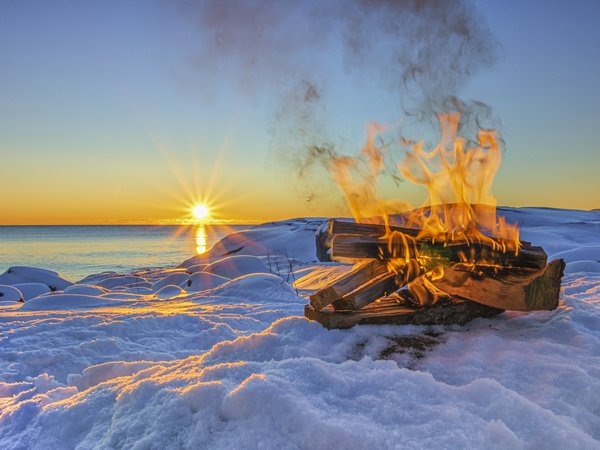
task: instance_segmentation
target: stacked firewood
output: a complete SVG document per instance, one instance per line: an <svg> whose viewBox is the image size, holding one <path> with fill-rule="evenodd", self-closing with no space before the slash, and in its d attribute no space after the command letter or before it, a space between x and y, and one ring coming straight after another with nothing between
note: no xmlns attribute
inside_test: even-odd
<svg viewBox="0 0 600 450"><path fill-rule="evenodd" d="M434 323L444 310L451 315L449 322L462 323L478 316L488 316L507 310L527 311L555 309L558 305L560 286L565 261L556 260L547 265L547 255L541 247L523 241L518 252L504 248L492 241L472 242L445 242L419 237L419 230L409 228L395 227L332 220L316 235L317 255L321 261L355 262L354 267L346 274L310 296L310 304L304 309L307 317L318 320L328 327L344 327L359 323ZM462 312L457 316L452 313L457 308Z"/></svg>

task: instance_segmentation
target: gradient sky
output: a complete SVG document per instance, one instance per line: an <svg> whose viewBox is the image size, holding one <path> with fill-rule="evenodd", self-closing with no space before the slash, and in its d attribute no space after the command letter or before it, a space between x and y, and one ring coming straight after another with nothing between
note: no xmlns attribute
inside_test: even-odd
<svg viewBox="0 0 600 450"><path fill-rule="evenodd" d="M204 199L213 206L217 218L241 221L263 221L290 217L344 214L343 204L328 182L315 183L319 201L307 206L293 167L273 150L274 113L280 92L276 89L244 90L232 85L231 76L202 72L211 65L198 60L199 35L183 12L166 1L29 1L5 0L0 2L0 224L35 224L165 222L185 217L193 202ZM493 190L500 204L514 206L541 206L588 209L600 207L600 26L600 1L482 1L474 2L501 46L501 57L494 66L473 76L461 93L466 98L481 99L495 108L507 150ZM378 84L354 83L340 76L331 98L338 99L327 113L324 126L357 149L362 145L367 121L394 122L401 111ZM419 200L412 191L385 187L385 196Z"/></svg>

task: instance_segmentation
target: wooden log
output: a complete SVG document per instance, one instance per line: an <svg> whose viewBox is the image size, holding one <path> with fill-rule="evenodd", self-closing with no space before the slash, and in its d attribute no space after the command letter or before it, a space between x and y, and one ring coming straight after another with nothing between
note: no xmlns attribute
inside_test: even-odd
<svg viewBox="0 0 600 450"><path fill-rule="evenodd" d="M360 235L383 236L387 231L386 226L381 224L367 224L343 221L333 219L329 221L328 230L331 236L339 234L355 234ZM387 228L391 231L401 232L407 235L415 237L419 234L420 230L392 225Z"/></svg>
<svg viewBox="0 0 600 450"><path fill-rule="evenodd" d="M459 295L481 304L502 309L520 311L553 310L558 306L561 281L566 263L561 259L556 259L541 270L529 269L516 269L469 267L459 264L453 265L444 269L444 277L433 282L434 286L451 295Z"/></svg>
<svg viewBox="0 0 600 450"><path fill-rule="evenodd" d="M422 264L415 260L411 260L409 264L401 265L397 265L393 268L393 272L383 274L365 283L355 290L332 302L334 310L357 310L364 307L370 303L395 291L422 276L429 270L427 266Z"/></svg>
<svg viewBox="0 0 600 450"><path fill-rule="evenodd" d="M316 246L316 255L320 262L332 262L330 251L333 238L336 234L351 234L375 236L383 236L386 232L386 226L378 224L364 224L351 221L344 221L335 219L331 219L322 226L317 232L315 236ZM410 236L418 236L419 230L395 226L390 226L390 231L398 231Z"/></svg>
<svg viewBox="0 0 600 450"><path fill-rule="evenodd" d="M316 253L319 260L323 262L332 262L330 251L333 239L336 234L350 234L364 236L373 236L380 237L384 235L389 231L402 233L408 236L417 237L421 230L413 228L404 227L396 225L391 225L387 228L381 224L371 224L357 223L353 221L345 221L337 219L331 219L319 228L316 234ZM476 210L481 211L487 211L490 207L483 205L474 205ZM520 241L525 248L531 243Z"/></svg>
<svg viewBox="0 0 600 450"><path fill-rule="evenodd" d="M319 311L315 310L311 305L305 305L305 315L308 319L317 321L327 328L349 328L358 324L410 324L417 325L456 324L463 325L474 318L483 317L492 317L503 312L502 309L494 308L457 297L453 297L449 300L441 300L429 307L420 307L388 298L383 299L369 305L358 311L335 311L330 305Z"/></svg>
<svg viewBox="0 0 600 450"><path fill-rule="evenodd" d="M501 251L494 248L489 243L453 243L435 242L425 239L417 239L397 237L390 242L375 236L367 236L336 234L333 240L331 252L332 258L365 259L369 258L388 259L413 259L418 255L425 258L440 260L440 263L465 263L478 264L492 263L498 266L536 268L540 269L546 266L547 256L543 248L525 243L517 254L512 251Z"/></svg>
<svg viewBox="0 0 600 450"><path fill-rule="evenodd" d="M339 299L332 302L334 310L357 310L362 308L372 302L391 293L400 287L396 274L385 273L371 280L350 293L343 296Z"/></svg>
<svg viewBox="0 0 600 450"><path fill-rule="evenodd" d="M384 274L389 274L387 265L384 261L378 260L372 260L357 265L350 271L336 280L330 285L310 295L310 304L314 309L319 310L337 300L361 287L363 285Z"/></svg>

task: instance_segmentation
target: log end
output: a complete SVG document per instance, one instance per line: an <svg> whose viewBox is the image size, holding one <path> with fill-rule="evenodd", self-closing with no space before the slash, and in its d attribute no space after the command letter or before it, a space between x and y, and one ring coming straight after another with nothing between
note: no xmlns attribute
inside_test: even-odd
<svg viewBox="0 0 600 450"><path fill-rule="evenodd" d="M557 259L549 263L546 268L543 275L539 277L526 287L527 311L543 310L553 310L558 307L559 301L561 282L566 264L563 259Z"/></svg>

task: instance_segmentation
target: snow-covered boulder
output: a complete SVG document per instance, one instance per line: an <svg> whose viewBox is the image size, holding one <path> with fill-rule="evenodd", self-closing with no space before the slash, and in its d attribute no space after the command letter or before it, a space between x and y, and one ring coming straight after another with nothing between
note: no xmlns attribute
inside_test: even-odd
<svg viewBox="0 0 600 450"><path fill-rule="evenodd" d="M24 303L20 310L29 311L58 310L65 310L110 307L119 305L120 304L109 298L77 294L71 294L60 293L56 294L49 294L36 297Z"/></svg>
<svg viewBox="0 0 600 450"><path fill-rule="evenodd" d="M207 264L197 264L187 268L186 271L188 274L192 274L204 271L205 267L206 269Z"/></svg>
<svg viewBox="0 0 600 450"><path fill-rule="evenodd" d="M24 266L15 266L10 268L0 276L0 284L11 285L25 283L41 283L47 285L52 291L59 290L63 290L67 287L73 284L59 276L56 272L44 269Z"/></svg>
<svg viewBox="0 0 600 450"><path fill-rule="evenodd" d="M182 284L187 282L190 276L185 272L176 272L170 274L156 282L150 287L155 292L166 286L170 285L174 285L178 286Z"/></svg>
<svg viewBox="0 0 600 450"><path fill-rule="evenodd" d="M128 286L142 282L147 282L147 280L141 277L135 276L111 276L113 277L106 278L96 283L98 286L110 289L121 286Z"/></svg>
<svg viewBox="0 0 600 450"><path fill-rule="evenodd" d="M93 296L98 295L98 296L108 292L108 290L96 285L88 284L75 284L63 290L65 293L74 294L80 294Z"/></svg>
<svg viewBox="0 0 600 450"><path fill-rule="evenodd" d="M188 281L179 286L183 287L187 292L197 292L212 289L230 281L229 279L221 276L206 272L199 272L191 275Z"/></svg>
<svg viewBox="0 0 600 450"><path fill-rule="evenodd" d="M215 296L230 297L240 298L248 302L305 302L303 298L299 297L291 286L276 275L265 273L256 273L239 277L215 289L211 294Z"/></svg>
<svg viewBox="0 0 600 450"><path fill-rule="evenodd" d="M46 284L40 283L19 283L12 286L18 289L22 294L25 301L29 300L40 295L47 294L45 293L51 292L50 288Z"/></svg>
<svg viewBox="0 0 600 450"><path fill-rule="evenodd" d="M178 286L172 285L164 286L156 292L155 292L154 296L160 299L167 299L187 294L184 290Z"/></svg>
<svg viewBox="0 0 600 450"><path fill-rule="evenodd" d="M6 285L0 285L0 301L12 301L16 302L20 301L24 301L23 295L19 289L12 286Z"/></svg>
<svg viewBox="0 0 600 450"><path fill-rule="evenodd" d="M204 254L195 256L182 263L180 267L188 268L201 264L207 264L229 255L279 256L304 262L317 261L314 243L316 230L326 219L312 218L294 219L263 224L241 231L229 234L219 241Z"/></svg>
<svg viewBox="0 0 600 450"><path fill-rule="evenodd" d="M227 257L208 265L205 269L205 272L213 273L213 274L232 279L245 275L257 273L270 273L264 262L259 257L243 255L244 256L235 256Z"/></svg>

